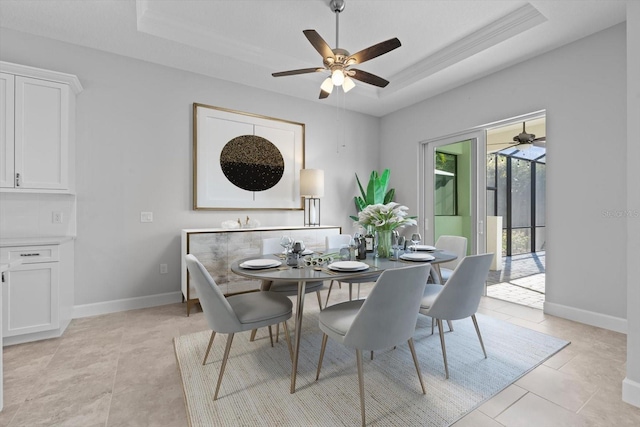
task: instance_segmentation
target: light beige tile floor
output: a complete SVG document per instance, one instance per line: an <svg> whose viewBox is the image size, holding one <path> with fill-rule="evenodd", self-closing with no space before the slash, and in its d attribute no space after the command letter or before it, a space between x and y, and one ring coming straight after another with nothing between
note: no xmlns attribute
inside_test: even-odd
<svg viewBox="0 0 640 427"><path fill-rule="evenodd" d="M181 383L173 351L172 337L207 329L202 312L196 312L187 318L182 303L74 320L61 338L4 347L5 408L0 414L0 426L187 426ZM572 341L570 345L458 422L455 426L603 426L640 426L640 409L621 402L621 383L625 374L626 337L620 334L545 315L541 311L490 298L483 298L479 312ZM341 290L333 289L331 300L346 299L347 286ZM318 304L313 296L306 299L306 304ZM362 295L366 294L368 285L364 285Z"/></svg>

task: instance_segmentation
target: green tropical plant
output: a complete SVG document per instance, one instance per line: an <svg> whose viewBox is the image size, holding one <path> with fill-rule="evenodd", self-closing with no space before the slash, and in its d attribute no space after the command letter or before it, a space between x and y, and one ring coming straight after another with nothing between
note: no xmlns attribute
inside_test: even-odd
<svg viewBox="0 0 640 427"><path fill-rule="evenodd" d="M390 174L390 169L385 169L380 175L376 170L372 171L368 183L366 192L365 192L357 175L356 176L357 183L362 196L355 196L354 199L357 213L361 211L369 205L380 204L388 204L393 200L395 193L395 189L388 189ZM358 216L350 216L354 221L358 221Z"/></svg>

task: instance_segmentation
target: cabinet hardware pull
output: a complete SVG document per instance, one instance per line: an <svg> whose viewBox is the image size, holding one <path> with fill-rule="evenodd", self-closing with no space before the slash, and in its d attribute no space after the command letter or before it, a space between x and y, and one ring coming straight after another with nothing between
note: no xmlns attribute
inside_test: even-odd
<svg viewBox="0 0 640 427"><path fill-rule="evenodd" d="M20 185L20 173L16 173L16 187L19 187Z"/></svg>
<svg viewBox="0 0 640 427"><path fill-rule="evenodd" d="M38 256L41 254L39 253L24 253L19 255L22 257L25 257Z"/></svg>

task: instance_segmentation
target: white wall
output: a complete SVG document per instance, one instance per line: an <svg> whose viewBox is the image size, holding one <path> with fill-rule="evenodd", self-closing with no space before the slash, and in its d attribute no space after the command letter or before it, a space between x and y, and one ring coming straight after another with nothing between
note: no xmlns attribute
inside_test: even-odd
<svg viewBox="0 0 640 427"><path fill-rule="evenodd" d="M623 384L623 400L640 408L640 265L638 261L640 257L640 191L636 188L640 180L640 146L637 139L640 134L640 2L628 2L627 7L627 154L626 158L627 166L627 210L629 214L626 219L628 228L627 233L627 318L628 324L627 347L627 374Z"/></svg>
<svg viewBox="0 0 640 427"><path fill-rule="evenodd" d="M347 128L336 128L336 106L330 97L325 105L284 96L149 63L3 29L0 33L1 60L74 74L78 76L85 90L77 98L76 176L77 182L77 219L75 305L82 305L179 291L180 246L179 235L181 228L218 227L223 220L249 216L260 221L262 225L303 225L303 211L192 211L192 103L196 102L306 123L306 167L325 169L325 196L322 200L322 223L328 225L339 225L347 232L353 232L349 215L354 213L353 196L357 194L354 173L366 177L378 163L379 119L352 112L338 112ZM150 224L139 221L141 211L153 211L155 221ZM169 274L159 275L159 263L168 263ZM346 145L338 150L337 138L342 138Z"/></svg>
<svg viewBox="0 0 640 427"><path fill-rule="evenodd" d="M584 321L619 330L626 329L626 259L624 255L626 228L624 219L608 217L606 213L624 210L626 205L626 63L625 25L622 24L402 110L383 118L381 124L381 166L390 167L394 174L397 197L405 203L414 203L417 198L417 158L419 142L447 135L491 122L545 109L547 113L547 240L546 311L573 318L582 316ZM629 191L638 191L637 182L629 184Z"/></svg>

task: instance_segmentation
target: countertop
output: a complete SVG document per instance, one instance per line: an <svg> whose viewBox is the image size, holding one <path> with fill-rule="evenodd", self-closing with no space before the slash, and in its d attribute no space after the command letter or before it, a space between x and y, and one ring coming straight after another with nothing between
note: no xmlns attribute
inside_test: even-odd
<svg viewBox="0 0 640 427"><path fill-rule="evenodd" d="M64 243L75 239L75 236L52 236L48 237L32 237L14 238L10 238L0 239L0 247L25 246L48 245L52 245Z"/></svg>

